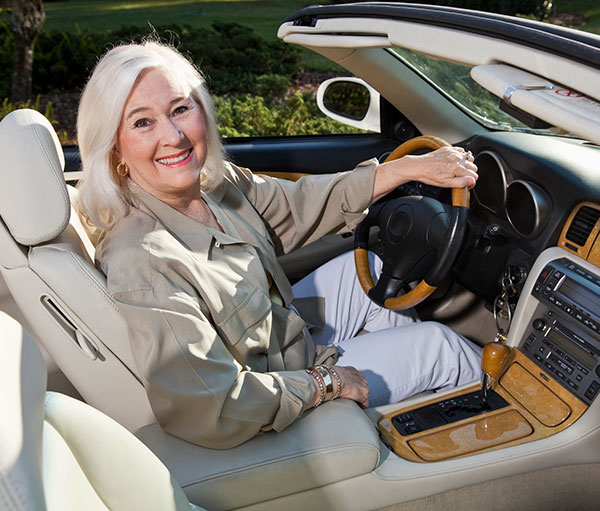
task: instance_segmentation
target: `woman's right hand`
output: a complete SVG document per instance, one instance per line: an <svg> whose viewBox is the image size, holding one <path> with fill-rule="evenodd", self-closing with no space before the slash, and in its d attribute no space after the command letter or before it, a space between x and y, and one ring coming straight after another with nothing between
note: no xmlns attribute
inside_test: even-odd
<svg viewBox="0 0 600 511"><path fill-rule="evenodd" d="M368 408L369 398L369 389L368 384L363 373L355 368L350 366L336 366L333 367L338 374L342 383L342 390L339 397L354 400L364 409Z"/></svg>

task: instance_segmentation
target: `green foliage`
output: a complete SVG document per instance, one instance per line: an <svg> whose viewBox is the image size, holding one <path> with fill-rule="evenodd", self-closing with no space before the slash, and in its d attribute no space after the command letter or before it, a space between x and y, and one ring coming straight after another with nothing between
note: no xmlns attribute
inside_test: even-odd
<svg viewBox="0 0 600 511"><path fill-rule="evenodd" d="M319 110L314 99L309 92L304 94L298 92L280 102L274 103L268 106L263 97L249 95L232 97L214 97L215 106L221 135L225 137L309 135L339 133L360 133L361 130L347 126L324 116Z"/></svg>
<svg viewBox="0 0 600 511"><path fill-rule="evenodd" d="M5 98L0 104L0 120L13 111L20 109L32 109L40 112L53 124L55 124L53 108L51 103L49 101L43 109L40 104L40 98L39 94L33 102L31 99L23 102L9 102L8 98Z"/></svg>
<svg viewBox="0 0 600 511"><path fill-rule="evenodd" d="M170 42L195 62L209 78L211 90L216 93L265 93L271 95L281 95L300 70L300 57L296 49L279 41L267 42L258 36L249 28L233 23L215 23L212 30L184 25L164 25L155 29L126 26L100 33L81 31L73 33L44 29L36 41L34 52L33 88L36 93L82 88L99 56L112 46L121 42L139 41L152 34L164 41ZM12 67L12 34L8 25L4 24L0 26L0 62L5 70ZM3 76L0 80L0 97L8 95L10 88L10 77Z"/></svg>
<svg viewBox="0 0 600 511"><path fill-rule="evenodd" d="M510 15L535 15L542 19L547 16L552 8L552 3L547 0L429 0L421 2L417 1L416 3L442 5L495 13Z"/></svg>
<svg viewBox="0 0 600 511"><path fill-rule="evenodd" d="M347 116L353 119L359 120L363 119L368 111L370 100L370 94L362 85L352 82L340 82L329 85L323 99L324 105L330 110L338 114Z"/></svg>

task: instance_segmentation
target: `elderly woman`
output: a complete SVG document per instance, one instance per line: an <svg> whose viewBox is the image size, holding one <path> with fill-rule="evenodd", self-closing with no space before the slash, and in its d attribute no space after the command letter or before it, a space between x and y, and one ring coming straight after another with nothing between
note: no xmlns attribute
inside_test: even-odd
<svg viewBox="0 0 600 511"><path fill-rule="evenodd" d="M443 148L423 156L408 156L389 163L366 161L350 172L302 178L297 183L257 176L225 160L208 91L200 72L178 52L155 41L114 47L99 61L83 93L78 115L78 137L85 178L81 184L80 213L87 222L103 230L103 238L97 249L97 263L107 277L108 288L128 324L133 354L157 420L167 432L194 443L213 448L233 447L268 429L282 430L310 409L336 397L354 400L362 407L395 402L422 390L448 387L474 380L479 371L479 349L440 323L419 322L414 311L395 313L371 304L357 283L351 259L342 255L292 287L275 258L328 234L351 230L364 216L366 207L401 184L413 180L444 187L474 186L477 169L462 148Z"/></svg>

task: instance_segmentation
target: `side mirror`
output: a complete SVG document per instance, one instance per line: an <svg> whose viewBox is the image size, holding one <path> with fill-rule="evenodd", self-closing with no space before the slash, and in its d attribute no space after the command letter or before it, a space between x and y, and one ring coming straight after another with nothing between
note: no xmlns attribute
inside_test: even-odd
<svg viewBox="0 0 600 511"><path fill-rule="evenodd" d="M333 78L322 82L317 91L317 103L320 110L329 117L350 126L369 131L380 132L380 94L361 79L352 77L345 78Z"/></svg>

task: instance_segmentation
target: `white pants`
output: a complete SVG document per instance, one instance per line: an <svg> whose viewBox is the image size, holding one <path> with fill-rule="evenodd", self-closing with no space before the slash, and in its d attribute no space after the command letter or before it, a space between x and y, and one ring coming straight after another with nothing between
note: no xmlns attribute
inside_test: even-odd
<svg viewBox="0 0 600 511"><path fill-rule="evenodd" d="M387 310L373 303L363 291L356 276L353 255L350 251L325 264L293 286L294 297L320 296L325 298L325 329L313 333L314 344L324 345L334 344L342 353L336 365L354 367L363 372L368 382L370 393L369 407L398 402L421 391L449 388L479 379L481 349L446 326L435 322L420 322L414 309L398 312ZM369 253L369 262L375 275L380 273L382 265L380 259ZM362 329L370 332L355 337Z"/></svg>

